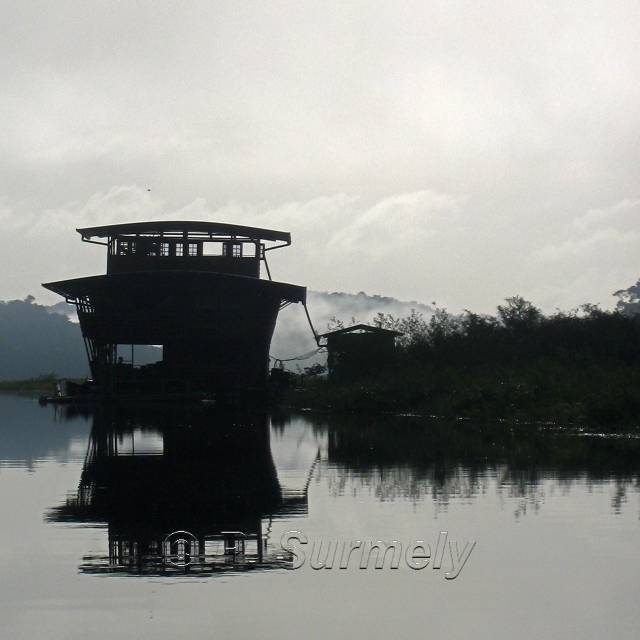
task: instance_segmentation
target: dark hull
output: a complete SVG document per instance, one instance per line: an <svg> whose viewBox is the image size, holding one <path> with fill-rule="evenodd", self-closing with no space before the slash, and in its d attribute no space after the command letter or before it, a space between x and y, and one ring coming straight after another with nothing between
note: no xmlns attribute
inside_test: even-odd
<svg viewBox="0 0 640 640"><path fill-rule="evenodd" d="M302 287L243 276L195 271L152 271L97 276L44 284L47 288L64 296L77 306L80 323L87 347L93 376L102 392L119 394L130 393L181 394L187 392L222 392L266 389L270 344L278 313L283 304L305 301L306 290ZM162 363L136 369L125 361L119 362L115 345L163 345Z"/></svg>

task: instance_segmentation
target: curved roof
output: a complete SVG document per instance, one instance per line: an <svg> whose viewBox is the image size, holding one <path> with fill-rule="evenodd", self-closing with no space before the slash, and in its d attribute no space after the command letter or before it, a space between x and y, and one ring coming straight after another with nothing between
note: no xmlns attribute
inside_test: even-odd
<svg viewBox="0 0 640 640"><path fill-rule="evenodd" d="M194 221L148 221L146 222L137 222L108 225L75 229L86 239L96 237L101 238L110 237L127 234L174 233L194 233L224 236L238 236L253 239L259 239L291 243L291 237L289 232L280 231L216 222Z"/></svg>

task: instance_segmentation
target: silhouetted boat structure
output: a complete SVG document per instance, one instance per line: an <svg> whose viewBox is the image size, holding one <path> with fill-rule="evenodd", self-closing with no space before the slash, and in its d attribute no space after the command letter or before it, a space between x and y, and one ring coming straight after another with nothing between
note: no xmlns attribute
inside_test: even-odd
<svg viewBox="0 0 640 640"><path fill-rule="evenodd" d="M200 574L290 567L292 557L269 538L272 519L307 514L307 486L316 463L311 466L306 485L285 490L280 485L270 449L269 421L265 414L233 416L205 411L160 419L155 415L145 422L144 417L105 410L96 413L78 491L48 514L51 521L99 525L107 523L109 556L84 556L80 571L87 573L121 573L137 575L162 575L188 572Z"/></svg>
<svg viewBox="0 0 640 640"><path fill-rule="evenodd" d="M279 310L291 303L306 303L306 287L272 281L266 258L268 251L290 245L290 234L286 232L214 222L161 221L121 224L78 229L84 241L107 247L107 274L46 283L42 285L76 306L94 381L102 396L185 397L214 395L218 398L253 391L264 394L268 380L269 348ZM136 366L134 345L162 345L162 360L155 364ZM266 267L268 279L260 279L261 263Z"/></svg>

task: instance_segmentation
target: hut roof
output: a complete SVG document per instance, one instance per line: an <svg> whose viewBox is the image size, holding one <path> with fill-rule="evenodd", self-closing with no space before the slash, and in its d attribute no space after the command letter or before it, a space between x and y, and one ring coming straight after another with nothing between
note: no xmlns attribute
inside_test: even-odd
<svg viewBox="0 0 640 640"><path fill-rule="evenodd" d="M404 335L400 332L396 331L373 326L364 324L357 324L352 326L325 333L318 336L320 338L328 338L333 336L351 333L370 333L382 335L388 335L399 336Z"/></svg>

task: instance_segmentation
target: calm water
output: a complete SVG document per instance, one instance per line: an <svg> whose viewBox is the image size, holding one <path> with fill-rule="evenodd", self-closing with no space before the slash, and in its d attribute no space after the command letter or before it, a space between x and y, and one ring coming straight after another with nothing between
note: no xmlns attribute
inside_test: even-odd
<svg viewBox="0 0 640 640"><path fill-rule="evenodd" d="M73 415L52 407L41 407L31 398L0 396L0 560L0 617L2 638L299 638L520 637L638 638L640 623L640 498L639 493L640 439L531 427L511 431L499 426L453 425L409 419L361 420L292 415L223 416L210 412L129 412L106 410L90 415ZM339 569L341 552L356 540L395 542L382 569L358 568L363 558L360 547L347 557L347 569ZM406 548L418 540L432 553L425 569L413 570L406 562ZM458 576L451 580L451 553L463 554L471 550ZM290 540L290 552L281 549L281 538L294 529L309 542ZM389 568L393 553L402 545L397 569Z"/></svg>

